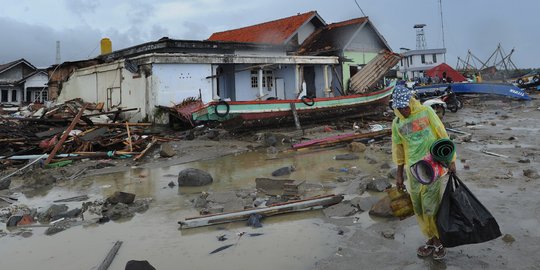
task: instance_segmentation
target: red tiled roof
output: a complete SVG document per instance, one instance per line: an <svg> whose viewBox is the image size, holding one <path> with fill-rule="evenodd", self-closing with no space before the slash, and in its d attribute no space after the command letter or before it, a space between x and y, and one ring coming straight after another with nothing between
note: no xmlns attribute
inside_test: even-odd
<svg viewBox="0 0 540 270"><path fill-rule="evenodd" d="M311 11L306 13L293 16L276 20L242 28L220 32L214 33L210 36L208 40L213 41L245 42L250 43L259 43L282 44L306 22L316 15L316 11Z"/></svg>

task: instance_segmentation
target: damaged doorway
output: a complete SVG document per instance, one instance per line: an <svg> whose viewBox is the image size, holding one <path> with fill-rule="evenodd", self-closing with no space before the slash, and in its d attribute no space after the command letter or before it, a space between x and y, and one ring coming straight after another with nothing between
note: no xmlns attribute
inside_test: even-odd
<svg viewBox="0 0 540 270"><path fill-rule="evenodd" d="M311 97L315 97L316 96L315 77L315 70L314 66L305 66L303 69L303 77L306 84L306 95Z"/></svg>
<svg viewBox="0 0 540 270"><path fill-rule="evenodd" d="M112 88L107 88L107 109L110 110L121 105L122 100L121 97L121 88L119 87L110 87Z"/></svg>

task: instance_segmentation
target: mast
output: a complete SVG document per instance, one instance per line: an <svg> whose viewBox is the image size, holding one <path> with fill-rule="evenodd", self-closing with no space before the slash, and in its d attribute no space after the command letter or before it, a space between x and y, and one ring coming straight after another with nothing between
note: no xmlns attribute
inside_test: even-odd
<svg viewBox="0 0 540 270"><path fill-rule="evenodd" d="M445 48L446 50L445 41L444 28L443 11L442 4L442 0L439 0L440 15L441 23L442 36L443 48ZM446 62L446 51L443 56L444 56L444 62Z"/></svg>

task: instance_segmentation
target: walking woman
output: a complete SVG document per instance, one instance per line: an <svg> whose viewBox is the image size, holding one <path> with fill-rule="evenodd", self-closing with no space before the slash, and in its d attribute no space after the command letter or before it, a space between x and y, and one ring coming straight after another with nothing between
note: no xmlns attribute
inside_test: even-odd
<svg viewBox="0 0 540 270"><path fill-rule="evenodd" d="M393 159L398 167L396 181L396 185L400 188L405 188L403 174L405 170L408 182L407 188L411 197L415 214L422 232L428 239L425 244L417 248L417 255L421 257L433 256L436 261L445 258L446 251L440 240L436 224L436 213L440 203L442 181L438 180L428 185L421 184L411 173L410 166L425 157L429 152L430 146L436 141L443 138L448 138L444 125L431 107L422 105L412 95L411 91L402 84L398 84L394 90L393 97L393 106L396 116L392 124L392 149ZM450 172L455 172L455 156L448 168Z"/></svg>

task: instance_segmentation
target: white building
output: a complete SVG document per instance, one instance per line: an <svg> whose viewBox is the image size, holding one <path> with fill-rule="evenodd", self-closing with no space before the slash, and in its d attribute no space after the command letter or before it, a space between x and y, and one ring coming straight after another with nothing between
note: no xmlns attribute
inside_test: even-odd
<svg viewBox="0 0 540 270"><path fill-rule="evenodd" d="M20 105L24 103L41 102L48 100L48 91L47 89L48 77L46 72L38 69L24 59L20 59L15 61L1 65L0 66L0 103L5 104Z"/></svg>
<svg viewBox="0 0 540 270"><path fill-rule="evenodd" d="M402 48L401 53L404 56L398 64L398 77L401 77L405 79L412 79L422 77L424 77L424 72L444 62L444 56L446 52L445 48L434 49L416 50L411 50Z"/></svg>

